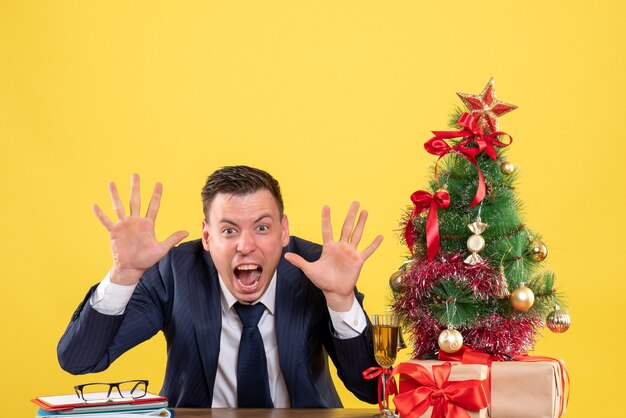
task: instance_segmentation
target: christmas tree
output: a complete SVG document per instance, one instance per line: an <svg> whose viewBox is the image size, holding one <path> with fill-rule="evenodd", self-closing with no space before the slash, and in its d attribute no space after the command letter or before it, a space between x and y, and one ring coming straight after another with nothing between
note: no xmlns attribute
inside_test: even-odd
<svg viewBox="0 0 626 418"><path fill-rule="evenodd" d="M521 204L514 187L517 177L515 166L506 160L506 151L513 141L511 136L499 130L498 118L517 107L496 99L493 78L479 95L457 93L467 109L458 108L452 117L452 131L433 131L434 136L424 144L426 151L437 157L428 190L417 190L411 197L414 206L403 216L403 239L411 255L389 281L394 293L393 308L399 315L403 326L412 338L415 359L440 350L449 353L457 351L464 345L504 359L530 352L545 323L553 332L564 332L570 324L561 296L555 287L555 274L542 266L548 251L540 235L522 221Z"/></svg>

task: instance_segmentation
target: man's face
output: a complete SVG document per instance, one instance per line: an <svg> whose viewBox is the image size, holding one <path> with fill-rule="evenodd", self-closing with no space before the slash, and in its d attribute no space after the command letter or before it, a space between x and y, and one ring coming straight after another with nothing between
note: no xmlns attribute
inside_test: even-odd
<svg viewBox="0 0 626 418"><path fill-rule="evenodd" d="M208 218L203 221L202 240L205 250L209 251L217 269L229 290L240 302L253 302L259 299L266 290L279 263L283 247L287 245L289 240L288 220L285 215L281 219L275 199L268 190L261 190L254 193L243 195L217 194L209 207Z"/></svg>

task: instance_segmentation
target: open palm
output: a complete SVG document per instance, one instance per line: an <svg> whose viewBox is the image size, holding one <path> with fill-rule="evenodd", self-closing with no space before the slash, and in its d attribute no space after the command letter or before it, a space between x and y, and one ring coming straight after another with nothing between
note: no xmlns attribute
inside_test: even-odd
<svg viewBox="0 0 626 418"><path fill-rule="evenodd" d="M285 258L304 272L314 285L324 292L329 308L338 311L348 311L352 305L354 291L362 266L367 259L378 247L384 238L380 234L364 250L359 252L358 248L363 232L367 216L367 211L360 212L355 226L355 221L359 208L359 202L353 202L349 210L343 225L339 240L334 242L329 207L325 206L322 211L322 225L323 245L322 254L316 262L308 262L298 255L293 253L286 253Z"/></svg>
<svg viewBox="0 0 626 418"><path fill-rule="evenodd" d="M156 217L159 209L162 192L162 187L161 183L156 183L145 218L140 216L140 190L139 177L136 173L131 178L130 215L126 214L118 193L115 183L109 183L109 189L113 208L118 218L118 222L113 222L101 209L98 205L93 205L93 210L100 221L109 232L113 261L113 266L110 273L111 281L119 284L132 285L137 283L143 272L164 257L170 249L189 234L185 231L179 231L172 234L164 241L158 241L154 228Z"/></svg>

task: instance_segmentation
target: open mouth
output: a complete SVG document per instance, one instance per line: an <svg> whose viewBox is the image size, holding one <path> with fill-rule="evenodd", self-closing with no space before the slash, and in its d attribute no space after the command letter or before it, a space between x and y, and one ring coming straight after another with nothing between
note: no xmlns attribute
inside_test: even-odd
<svg viewBox="0 0 626 418"><path fill-rule="evenodd" d="M240 287L244 290L250 291L255 290L258 286L262 271L261 266L254 264L244 264L236 267L234 271L234 275Z"/></svg>

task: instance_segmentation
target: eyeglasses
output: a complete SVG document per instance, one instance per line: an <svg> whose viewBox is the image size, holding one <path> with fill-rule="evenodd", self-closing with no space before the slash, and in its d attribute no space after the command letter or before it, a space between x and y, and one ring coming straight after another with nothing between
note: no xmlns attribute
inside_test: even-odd
<svg viewBox="0 0 626 418"><path fill-rule="evenodd" d="M74 386L74 390L79 398L86 402L105 401L111 401L125 399L134 399L143 397L147 394L148 380L129 380L115 383L90 383Z"/></svg>

